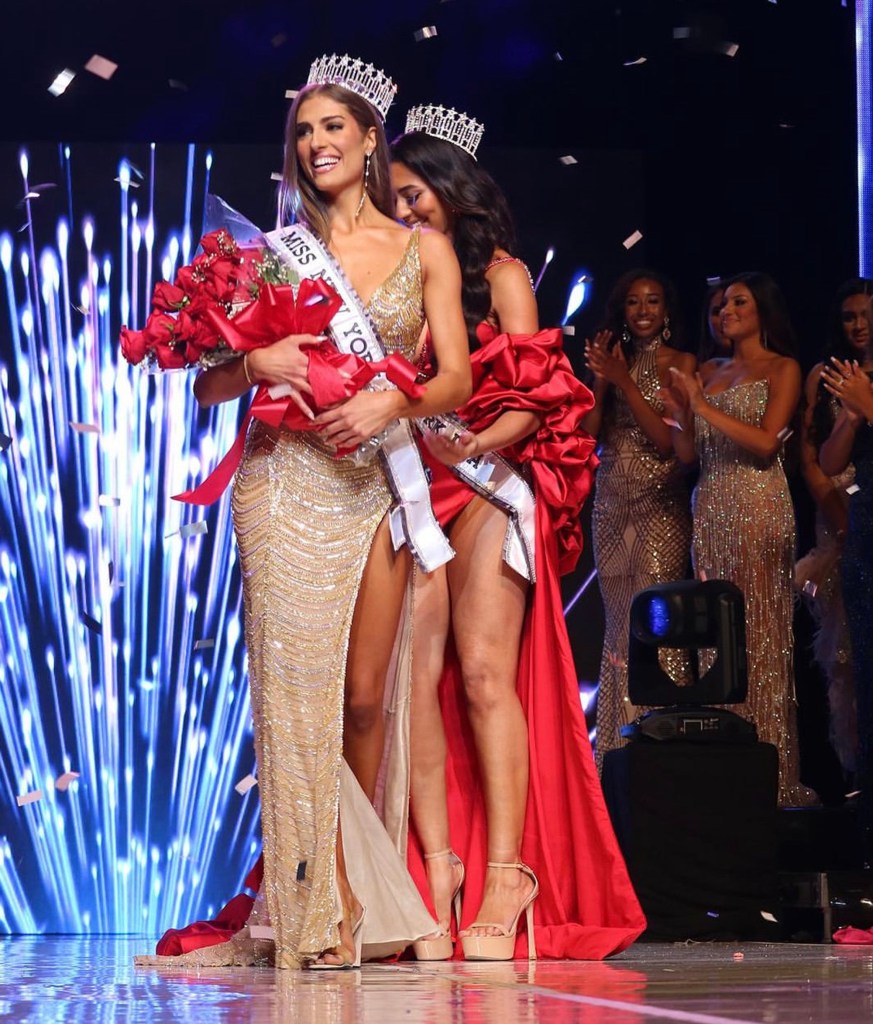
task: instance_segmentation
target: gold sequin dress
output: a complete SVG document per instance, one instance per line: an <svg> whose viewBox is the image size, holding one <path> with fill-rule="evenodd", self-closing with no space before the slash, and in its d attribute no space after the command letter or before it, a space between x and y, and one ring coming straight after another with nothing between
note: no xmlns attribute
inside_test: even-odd
<svg viewBox="0 0 873 1024"><path fill-rule="evenodd" d="M663 457L639 426L622 393L613 388L611 417L602 439L592 522L595 563L605 612L605 630L597 704L595 755L599 769L605 753L624 744L619 729L647 709L631 705L628 699L627 668L630 605L635 594L648 586L686 578L691 535L691 518L687 489L676 457ZM655 360L662 341L658 338L639 352L629 372L649 404L662 413L663 408L656 395L660 386ZM680 683L684 655L672 651L664 665Z"/></svg>
<svg viewBox="0 0 873 1024"><path fill-rule="evenodd" d="M343 759L343 702L348 642L357 593L376 530L392 503L392 496L379 460L363 466L335 457L313 433L276 430L254 420L234 483L232 505L244 592L246 644L262 818L264 877L248 926L272 927L275 946L246 928L227 942L180 956L137 958L138 964L170 966L274 963L278 967L298 967L339 943L336 844L340 804L346 864L352 889L365 908L364 933L365 955L387 955L435 929L400 856ZM418 231L412 231L404 257L371 298L367 310L388 350L413 358L424 320Z"/></svg>
<svg viewBox="0 0 873 1024"><path fill-rule="evenodd" d="M809 803L809 792L799 784L796 714L793 686L793 578L795 547L795 523L792 503L780 455L767 459L756 457L696 415L695 436L701 474L693 498L694 519L692 552L695 574L732 581L744 592L745 601L749 688L747 701L728 708L755 723L761 741L775 744L779 753L779 803ZM767 406L769 388L766 379L741 384L706 398L710 404L743 423L759 426Z"/></svg>

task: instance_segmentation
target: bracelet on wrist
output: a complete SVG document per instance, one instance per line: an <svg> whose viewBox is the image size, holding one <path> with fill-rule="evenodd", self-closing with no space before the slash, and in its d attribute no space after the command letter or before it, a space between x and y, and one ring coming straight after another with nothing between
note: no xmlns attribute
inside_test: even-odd
<svg viewBox="0 0 873 1024"><path fill-rule="evenodd" d="M244 372L246 379L250 386L254 386L255 382L252 378L250 374L247 361L249 352L244 354L242 362Z"/></svg>

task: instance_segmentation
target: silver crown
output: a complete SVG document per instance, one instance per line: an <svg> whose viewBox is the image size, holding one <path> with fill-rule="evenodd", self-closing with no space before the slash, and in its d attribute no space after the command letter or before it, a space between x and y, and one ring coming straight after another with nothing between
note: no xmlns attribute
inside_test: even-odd
<svg viewBox="0 0 873 1024"><path fill-rule="evenodd" d="M464 113L438 105L420 105L408 110L405 132L419 131L451 143L463 149L475 159L475 154L484 133L484 125Z"/></svg>
<svg viewBox="0 0 873 1024"><path fill-rule="evenodd" d="M311 64L307 85L320 84L337 84L346 88L367 100L380 113L383 122L397 90L397 86L384 72L370 64L365 64L362 60L345 55L340 56L333 54L319 57Z"/></svg>

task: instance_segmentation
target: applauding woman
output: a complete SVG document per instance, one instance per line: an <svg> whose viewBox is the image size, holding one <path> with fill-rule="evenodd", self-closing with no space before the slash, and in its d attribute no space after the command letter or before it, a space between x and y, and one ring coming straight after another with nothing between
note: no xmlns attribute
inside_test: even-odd
<svg viewBox="0 0 873 1024"><path fill-rule="evenodd" d="M793 508L782 463L783 444L800 399L801 371L793 355L793 333L781 291L772 279L762 273L747 273L726 281L721 314L723 335L732 343L732 358L712 360L702 365L696 377L676 369L661 395L672 419L674 443L680 459L689 466L699 459L700 475L694 498L693 562L699 577L733 581L744 592L749 680L748 699L735 709L756 724L760 740L774 744L779 750L779 798L781 804L808 803L814 796L799 784L793 669L792 611L795 528Z"/></svg>

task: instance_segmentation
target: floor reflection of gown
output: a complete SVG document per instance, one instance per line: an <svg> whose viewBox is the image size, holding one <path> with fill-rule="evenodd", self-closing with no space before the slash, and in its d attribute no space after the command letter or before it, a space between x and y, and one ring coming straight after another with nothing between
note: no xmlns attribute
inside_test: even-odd
<svg viewBox="0 0 873 1024"><path fill-rule="evenodd" d="M351 885L366 909L364 941L372 953L396 950L435 927L378 818L342 760L344 680L348 642L356 595L375 532L393 500L379 461L363 467L334 457L313 434L273 430L257 423L251 428L233 491L233 513L244 587L246 637L262 817L264 878L250 923L269 923L275 933L275 966L294 967L337 944L336 842L339 803L342 798L343 838ZM387 348L412 358L423 321L418 232L413 232L403 259L370 300L368 310ZM230 941L166 961L216 963L224 956L244 962L252 960L247 929Z"/></svg>
<svg viewBox="0 0 873 1024"><path fill-rule="evenodd" d="M792 588L795 545L795 525L793 507L780 457L765 459L754 456L698 415L695 419L696 444L700 462L700 478L693 498L694 524L692 555L696 574L733 581L744 593L745 601L749 688L747 701L730 709L755 723L760 741L774 744L779 750L779 804L809 803L809 793L800 784L793 679ZM763 380L747 382L706 398L712 406L744 423L759 426L767 406L769 385Z"/></svg>
<svg viewBox="0 0 873 1024"><path fill-rule="evenodd" d="M682 579L686 576L691 532L691 519L687 490L676 457L663 458L637 423L621 392L613 388L613 415L603 434L592 521L595 559L605 614L605 629L597 704L596 759L600 768L605 753L624 744L619 731L642 710L628 701L627 662L630 607L635 593L654 584ZM657 393L660 386L656 364L660 338L637 355L630 373L648 403L660 411ZM678 681L683 681L684 655L664 655L665 666Z"/></svg>

